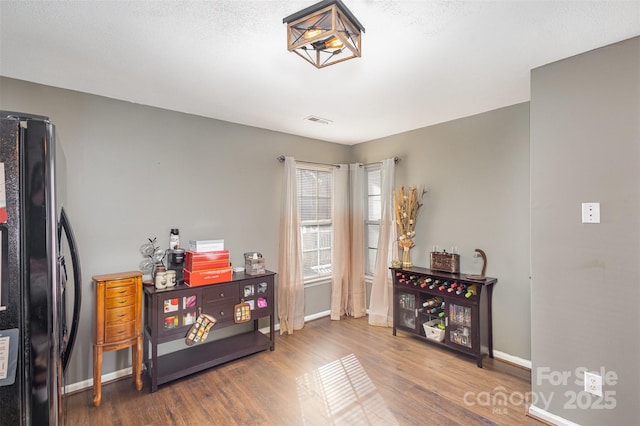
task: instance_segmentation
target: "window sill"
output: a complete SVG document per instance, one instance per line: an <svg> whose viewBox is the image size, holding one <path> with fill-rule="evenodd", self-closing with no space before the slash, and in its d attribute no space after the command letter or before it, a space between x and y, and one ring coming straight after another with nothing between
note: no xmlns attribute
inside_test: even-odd
<svg viewBox="0 0 640 426"><path fill-rule="evenodd" d="M306 281L304 281L304 287L311 287L324 285L331 284L332 280L333 279L329 276L325 277L323 277L311 279Z"/></svg>

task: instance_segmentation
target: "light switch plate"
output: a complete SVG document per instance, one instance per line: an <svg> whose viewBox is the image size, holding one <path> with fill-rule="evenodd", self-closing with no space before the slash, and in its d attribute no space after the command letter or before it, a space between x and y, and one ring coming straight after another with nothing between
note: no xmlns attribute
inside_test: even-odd
<svg viewBox="0 0 640 426"><path fill-rule="evenodd" d="M589 203L582 203L582 223L600 223L600 203L594 202Z"/></svg>

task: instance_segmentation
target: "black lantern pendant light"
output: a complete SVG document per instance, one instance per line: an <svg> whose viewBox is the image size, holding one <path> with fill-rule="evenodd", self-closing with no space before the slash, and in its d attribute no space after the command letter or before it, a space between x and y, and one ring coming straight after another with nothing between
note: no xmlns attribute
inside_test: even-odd
<svg viewBox="0 0 640 426"><path fill-rule="evenodd" d="M365 31L363 26L340 0L325 0L284 18L282 22L287 24L287 48L318 68L321 68L361 56L361 34Z"/></svg>

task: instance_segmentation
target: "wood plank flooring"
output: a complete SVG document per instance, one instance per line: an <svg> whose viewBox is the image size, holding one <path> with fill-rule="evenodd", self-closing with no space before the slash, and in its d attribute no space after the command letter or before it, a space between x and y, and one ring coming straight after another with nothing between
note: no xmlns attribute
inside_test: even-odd
<svg viewBox="0 0 640 426"><path fill-rule="evenodd" d="M102 385L102 406L92 406L92 389L67 396L67 425L300 425L320 426L327 425L535 425L543 424L525 415L527 407L524 398L530 390L530 374L527 370L485 357L482 369L477 368L475 359L425 343L400 332L394 337L391 329L369 326L366 318L331 321L328 317L306 323L305 328L290 335L277 336L275 352L262 352L161 386L157 392L150 394L148 377L144 377L144 388L138 392L129 378Z"/></svg>

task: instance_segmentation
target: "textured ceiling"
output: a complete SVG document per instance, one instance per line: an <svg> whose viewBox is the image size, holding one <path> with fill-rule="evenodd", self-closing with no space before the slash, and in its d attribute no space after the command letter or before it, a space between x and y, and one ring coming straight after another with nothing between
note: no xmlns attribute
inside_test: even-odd
<svg viewBox="0 0 640 426"><path fill-rule="evenodd" d="M530 69L640 34L640 1L467 1L343 0L365 28L362 57L319 70L286 50L286 28L281 19L316 2L312 1L230 0L194 1L4 1L0 1L0 75L327 141L354 144L474 114L529 100ZM309 114L333 121L329 125L304 120Z"/></svg>

